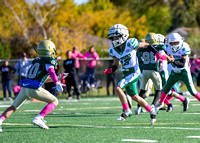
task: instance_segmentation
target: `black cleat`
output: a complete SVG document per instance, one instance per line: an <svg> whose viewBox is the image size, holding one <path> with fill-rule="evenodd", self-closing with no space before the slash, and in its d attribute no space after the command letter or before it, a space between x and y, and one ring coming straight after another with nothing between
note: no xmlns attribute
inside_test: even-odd
<svg viewBox="0 0 200 143"><path fill-rule="evenodd" d="M185 98L185 100L183 102L183 111L187 111L189 107L190 98L189 100L189 98Z"/></svg>

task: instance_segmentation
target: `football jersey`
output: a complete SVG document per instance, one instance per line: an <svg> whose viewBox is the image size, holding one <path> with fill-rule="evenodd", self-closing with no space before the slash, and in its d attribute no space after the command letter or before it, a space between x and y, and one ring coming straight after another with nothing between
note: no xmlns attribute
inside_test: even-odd
<svg viewBox="0 0 200 143"><path fill-rule="evenodd" d="M120 62L122 66L122 69L130 69L135 70L132 72L135 72L139 70L138 60L136 54L136 48L137 48L139 44L138 40L134 38L132 38L128 39L123 45L123 49L122 47L121 51L117 48L111 47L108 51L109 55L113 57L118 59Z"/></svg>
<svg viewBox="0 0 200 143"><path fill-rule="evenodd" d="M142 69L145 70L152 70L159 71L159 62L160 61L156 62L155 54L149 49L144 47L145 48L139 48L137 52L138 52L137 55L139 59L139 61L142 61ZM165 46L163 45L155 45L154 47L157 51L161 52L159 51L165 50Z"/></svg>
<svg viewBox="0 0 200 143"><path fill-rule="evenodd" d="M49 64L55 67L57 64L57 60L50 57L45 57L41 58L37 58L32 61L32 64L28 71L26 79L21 80L19 85L24 87L37 89L37 88L41 87L48 77L49 75L48 71L46 69L46 64Z"/></svg>
<svg viewBox="0 0 200 143"><path fill-rule="evenodd" d="M169 44L166 45L166 51L168 55L173 55L175 61L180 61L182 58L182 56L189 55L191 52L191 50L189 46L186 42L185 42L184 41L180 49L177 51L176 52L172 51ZM185 67L179 68L181 67L178 67L172 63L170 63L171 65L171 69L176 72L177 72L183 69L187 69L188 71L189 67L189 57L187 57L186 62L184 66Z"/></svg>

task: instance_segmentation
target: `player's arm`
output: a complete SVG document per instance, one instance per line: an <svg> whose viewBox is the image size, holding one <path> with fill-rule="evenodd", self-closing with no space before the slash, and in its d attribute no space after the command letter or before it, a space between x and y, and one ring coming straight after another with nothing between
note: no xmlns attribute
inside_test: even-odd
<svg viewBox="0 0 200 143"><path fill-rule="evenodd" d="M107 75L105 74L110 74L116 71L119 65L119 60L116 58L114 58L114 63L111 68L107 69L104 70L104 74Z"/></svg>
<svg viewBox="0 0 200 143"><path fill-rule="evenodd" d="M183 68L185 65L187 57L187 55L183 55L180 61L174 61L173 64L177 66L179 68Z"/></svg>
<svg viewBox="0 0 200 143"><path fill-rule="evenodd" d="M163 51L161 52L157 51L152 45L148 45L147 48L151 50L155 55L157 59L167 60L169 62L173 62L174 60L174 58L169 56L164 52Z"/></svg>
<svg viewBox="0 0 200 143"><path fill-rule="evenodd" d="M138 48L146 47L150 44L144 42L139 42Z"/></svg>
<svg viewBox="0 0 200 143"><path fill-rule="evenodd" d="M53 82L52 78L50 76L46 79L45 83L48 83Z"/></svg>

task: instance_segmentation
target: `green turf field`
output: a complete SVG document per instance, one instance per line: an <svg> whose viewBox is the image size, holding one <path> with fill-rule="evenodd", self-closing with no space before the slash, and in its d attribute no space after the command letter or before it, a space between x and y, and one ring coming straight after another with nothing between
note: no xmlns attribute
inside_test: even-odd
<svg viewBox="0 0 200 143"><path fill-rule="evenodd" d="M168 113L165 111L160 111L158 115L156 124L152 126L150 123L150 117L148 112L133 116L122 122L115 120L122 112L122 111L118 97L85 98L79 101L75 100L67 101L63 99L59 100L59 106L52 112L46 116L47 124L50 128L49 130L43 130L31 124L32 119L35 117L46 104L42 102L32 102L29 100L15 113L3 123L3 133L0 133L0 143L25 143L30 142L47 143L75 143L73 142L82 143L108 143L112 142L114 143L130 141L135 142L150 142L171 143L176 142L180 143L187 142L189 143L200 142L200 103L192 97L188 96L191 100L189 109L187 112L183 112L181 102L173 99L171 100L175 108L172 112ZM0 113L2 113L4 109L12 103L11 101L0 101ZM151 97L147 100L150 104L153 98ZM136 108L136 104L134 101L134 109Z"/></svg>

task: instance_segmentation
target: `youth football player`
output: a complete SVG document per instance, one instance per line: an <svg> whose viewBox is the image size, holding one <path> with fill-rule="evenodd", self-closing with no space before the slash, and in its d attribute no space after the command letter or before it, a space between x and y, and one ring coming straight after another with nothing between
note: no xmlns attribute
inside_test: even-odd
<svg viewBox="0 0 200 143"><path fill-rule="evenodd" d="M125 88L128 95L131 96L132 100L136 101L138 103L147 110L150 114L151 120L151 124L153 124L156 120L156 115L155 108L151 106L142 98L138 95L137 86L137 80L139 79L140 75L140 71L136 54L136 49L140 47L146 47L150 44L146 43L140 43L136 40L138 39L132 38L128 39L129 35L129 33L128 28L121 24L116 24L110 28L108 33L108 37L110 41L111 47L108 51L109 55L113 57L114 59L114 63L112 67L108 69L105 69L104 74L109 74L116 71L119 65L119 61L121 63L122 67L121 71L123 71L123 78L119 81L117 86L115 87L116 91L117 94L121 102L124 112L116 119L121 121L125 120L128 116L132 115L132 113L130 109L125 95L122 89L124 89Z"/></svg>
<svg viewBox="0 0 200 143"><path fill-rule="evenodd" d="M55 73L54 67L56 66L57 62L55 58L56 56L56 48L53 42L49 40L43 40L45 41L41 41L37 47L37 51L39 58L34 59L30 68L27 74L27 78L20 81L21 90L20 92L14 101L12 105L5 110L0 117L0 132L2 132L2 123L25 102L27 98L31 97L48 103L36 117L32 120L32 124L36 125L41 128L44 129L48 130L49 128L46 124L44 117L54 109L58 104L58 99L53 95L42 87L42 86L44 82L52 81L55 83L57 91L62 92L63 90L62 85L58 80L57 76ZM47 77L49 77L50 74L51 79Z"/></svg>

